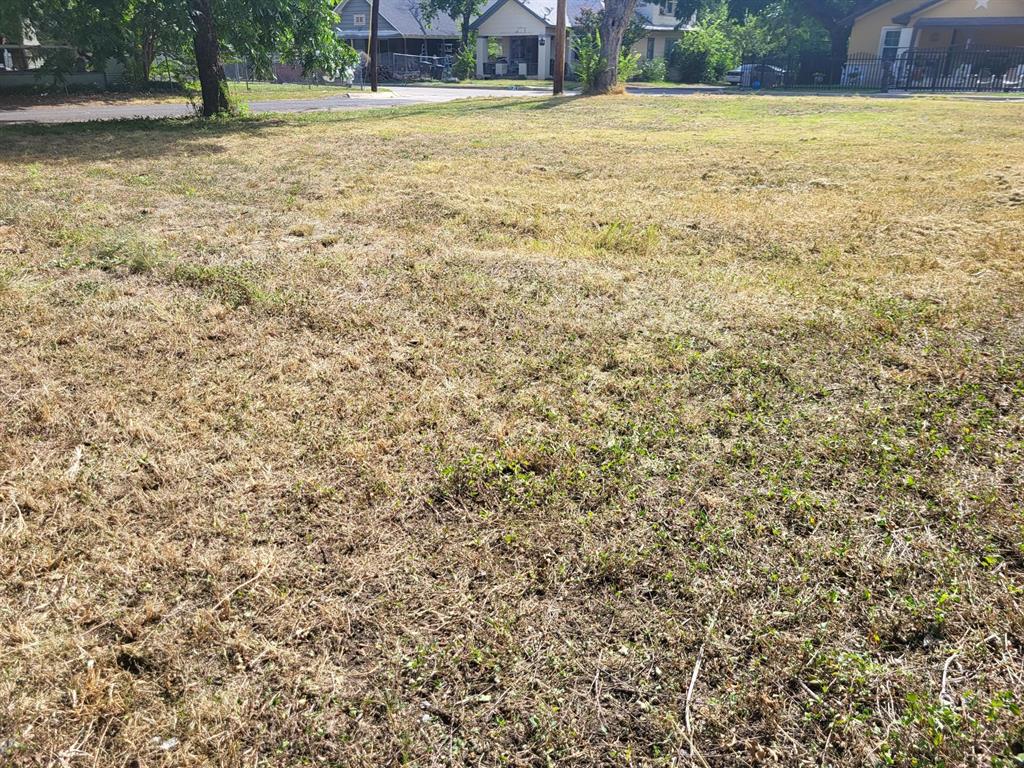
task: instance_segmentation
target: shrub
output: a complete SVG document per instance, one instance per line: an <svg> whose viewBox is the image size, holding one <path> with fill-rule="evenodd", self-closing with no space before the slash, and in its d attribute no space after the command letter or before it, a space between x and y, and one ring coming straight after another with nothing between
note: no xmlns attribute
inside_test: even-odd
<svg viewBox="0 0 1024 768"><path fill-rule="evenodd" d="M660 82L665 80L667 76L667 66L664 58L655 58L641 63L639 71L639 80L647 82Z"/></svg>
<svg viewBox="0 0 1024 768"><path fill-rule="evenodd" d="M599 76L606 66L606 62L600 54L600 33L596 31L592 34L588 34L573 38L573 45L577 60L575 70L576 76L584 92L593 92Z"/></svg>
<svg viewBox="0 0 1024 768"><path fill-rule="evenodd" d="M452 73L457 79L462 80L470 78L474 76L476 71L476 63L475 46L466 45L456 54L452 67Z"/></svg>
<svg viewBox="0 0 1024 768"><path fill-rule="evenodd" d="M684 82L713 81L721 81L727 71L739 64L739 53L730 35L730 24L727 5L723 4L707 8L699 17L697 29L685 33L673 49L671 55L671 63L679 81Z"/></svg>
<svg viewBox="0 0 1024 768"><path fill-rule="evenodd" d="M623 46L620 50L618 61L618 79L621 84L635 78L640 68L640 54L631 52Z"/></svg>
<svg viewBox="0 0 1024 768"><path fill-rule="evenodd" d="M677 77L680 82L720 81L728 70L737 65L738 56L729 39L722 32L712 29L698 29L685 34L674 48L672 54L672 65L678 72Z"/></svg>

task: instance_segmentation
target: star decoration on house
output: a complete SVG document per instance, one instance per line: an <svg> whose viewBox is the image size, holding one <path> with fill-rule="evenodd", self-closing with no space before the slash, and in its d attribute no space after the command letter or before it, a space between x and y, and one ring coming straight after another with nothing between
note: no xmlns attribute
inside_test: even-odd
<svg viewBox="0 0 1024 768"><path fill-rule="evenodd" d="M975 0L976 4L975 6L975 10L982 9L988 9L989 0Z"/></svg>

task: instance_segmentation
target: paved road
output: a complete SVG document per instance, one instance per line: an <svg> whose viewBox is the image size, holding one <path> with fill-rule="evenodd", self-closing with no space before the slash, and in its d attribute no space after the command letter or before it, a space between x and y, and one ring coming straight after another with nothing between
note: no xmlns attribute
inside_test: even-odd
<svg viewBox="0 0 1024 768"><path fill-rule="evenodd" d="M474 97L517 97L545 95L539 91L499 89L391 86L390 95L370 96L369 92L310 99L295 99L254 102L249 105L253 113L329 111L362 109L445 102ZM99 105L84 104L6 108L0 104L0 123L63 123L121 119L181 117L191 115L191 108L185 103L156 104L136 103Z"/></svg>

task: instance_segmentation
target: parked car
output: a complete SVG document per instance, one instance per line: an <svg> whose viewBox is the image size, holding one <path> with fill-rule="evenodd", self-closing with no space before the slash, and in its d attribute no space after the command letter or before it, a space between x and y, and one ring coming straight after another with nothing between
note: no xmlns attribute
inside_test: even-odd
<svg viewBox="0 0 1024 768"><path fill-rule="evenodd" d="M762 64L744 64L727 72L725 76L726 82L732 85L752 86L756 83L766 87L770 87L782 83L787 70L772 65Z"/></svg>

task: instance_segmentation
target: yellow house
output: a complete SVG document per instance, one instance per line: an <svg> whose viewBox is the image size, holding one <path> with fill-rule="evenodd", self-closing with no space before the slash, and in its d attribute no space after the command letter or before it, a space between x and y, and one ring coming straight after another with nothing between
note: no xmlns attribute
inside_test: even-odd
<svg viewBox="0 0 1024 768"><path fill-rule="evenodd" d="M1001 90L1017 90L1024 79L1024 0L880 0L864 7L853 15L844 79L849 85L858 81L866 85L900 87L971 88L996 85Z"/></svg>
<svg viewBox="0 0 1024 768"><path fill-rule="evenodd" d="M856 15L848 46L851 55L859 54L883 57L900 49L1003 48L1024 47L1024 0L914 0L886 0L869 6Z"/></svg>

